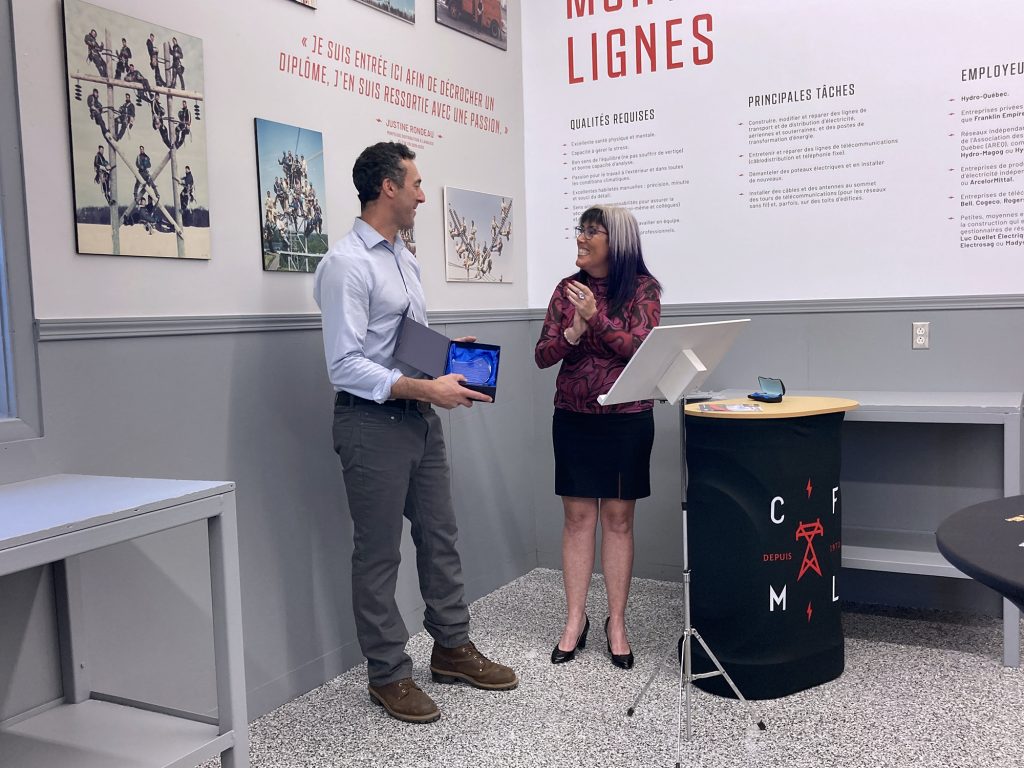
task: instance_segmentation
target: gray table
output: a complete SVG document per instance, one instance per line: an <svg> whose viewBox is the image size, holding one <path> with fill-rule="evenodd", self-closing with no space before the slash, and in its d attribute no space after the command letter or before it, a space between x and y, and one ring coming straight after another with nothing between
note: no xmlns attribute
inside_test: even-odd
<svg viewBox="0 0 1024 768"><path fill-rule="evenodd" d="M6 768L190 768L219 754L224 768L249 767L234 483L72 475L54 475L0 487L0 576L50 563L55 565L64 699L10 721L0 730L0 763ZM81 638L82 611L77 556L86 552L202 520L208 521L218 713L216 718L165 709L149 703L120 699L92 691L84 669L88 651Z"/></svg>

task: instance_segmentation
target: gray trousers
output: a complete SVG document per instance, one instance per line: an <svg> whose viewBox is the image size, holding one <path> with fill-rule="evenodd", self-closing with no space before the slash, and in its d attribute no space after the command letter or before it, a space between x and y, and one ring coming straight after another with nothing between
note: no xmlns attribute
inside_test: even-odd
<svg viewBox="0 0 1024 768"><path fill-rule="evenodd" d="M395 600L404 517L410 520L421 593L425 604L424 627L442 647L455 647L468 641L469 613L465 601L460 557L456 549L457 527L451 495L449 470L440 418L431 408L406 410L366 404L335 405L333 432L335 450L340 456L353 526L352 597L358 641L367 660L370 685L379 686L410 676L413 663L404 650L409 637Z"/></svg>

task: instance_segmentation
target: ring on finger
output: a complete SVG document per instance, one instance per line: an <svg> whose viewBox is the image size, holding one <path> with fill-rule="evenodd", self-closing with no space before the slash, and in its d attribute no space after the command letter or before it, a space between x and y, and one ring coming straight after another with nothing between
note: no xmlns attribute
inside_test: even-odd
<svg viewBox="0 0 1024 768"><path fill-rule="evenodd" d="M580 290L577 294L579 299L583 300L584 298L585 300L585 294L581 291Z"/></svg>

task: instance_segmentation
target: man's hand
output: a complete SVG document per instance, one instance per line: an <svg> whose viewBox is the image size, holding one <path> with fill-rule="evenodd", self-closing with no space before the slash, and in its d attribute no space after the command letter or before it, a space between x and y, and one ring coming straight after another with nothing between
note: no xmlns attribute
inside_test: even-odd
<svg viewBox="0 0 1024 768"><path fill-rule="evenodd" d="M459 406L471 407L474 401L493 402L491 397L466 388L460 384L466 380L462 374L448 374L433 380L413 378L402 376L392 385L391 396L397 399L413 399L427 402L446 409L452 409Z"/></svg>
<svg viewBox="0 0 1024 768"><path fill-rule="evenodd" d="M447 409L452 409L458 406L472 407L473 401L492 402L492 398L476 391L463 387L461 383L466 380L462 374L447 374L430 382L433 386L429 402Z"/></svg>
<svg viewBox="0 0 1024 768"><path fill-rule="evenodd" d="M452 339L456 342L473 343L477 341L477 337L473 336L465 336Z"/></svg>

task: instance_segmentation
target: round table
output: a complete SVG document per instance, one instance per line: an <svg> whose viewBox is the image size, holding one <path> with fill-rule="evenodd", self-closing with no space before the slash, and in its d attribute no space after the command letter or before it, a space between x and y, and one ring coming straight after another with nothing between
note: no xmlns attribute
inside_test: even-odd
<svg viewBox="0 0 1024 768"><path fill-rule="evenodd" d="M760 403L757 411L729 411L729 405L755 405L748 399L689 404L685 411L685 446L689 481L687 489L692 611L692 621L746 698L778 698L838 677L844 669L844 649L837 581L841 565L841 499L840 495L841 431L844 413L858 406L855 401L837 398L786 396L780 404ZM697 680L694 684L709 692L731 697L732 691L721 676ZM693 647L693 672L712 672L713 666L697 643Z"/></svg>
<svg viewBox="0 0 1024 768"><path fill-rule="evenodd" d="M936 533L938 549L949 562L964 573L998 592L1024 611L1024 496L1015 496L977 504L954 513L941 524Z"/></svg>

